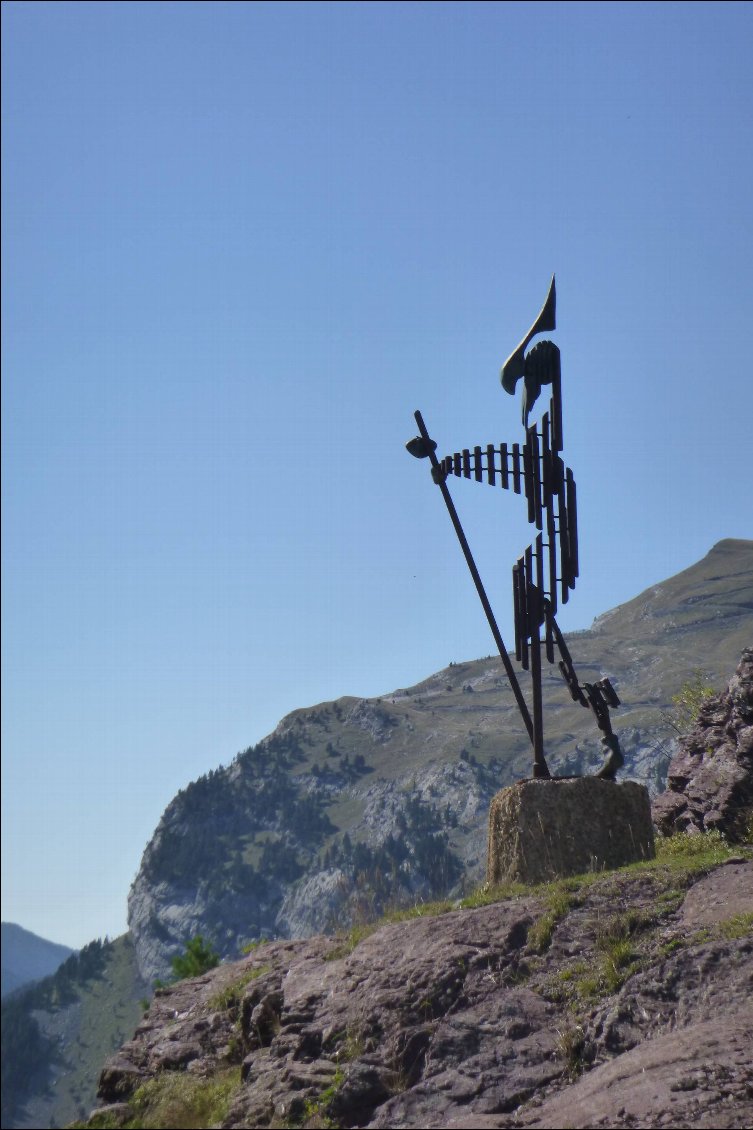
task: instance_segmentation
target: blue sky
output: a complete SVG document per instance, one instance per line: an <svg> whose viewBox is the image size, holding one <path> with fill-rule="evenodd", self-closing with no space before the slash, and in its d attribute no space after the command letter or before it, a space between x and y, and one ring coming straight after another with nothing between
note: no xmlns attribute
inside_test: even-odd
<svg viewBox="0 0 753 1130"><path fill-rule="evenodd" d="M179 787L263 737L288 710L345 694L374 695L415 682L451 661L492 653L494 647L441 502L424 469L403 451L419 407L442 450L519 439L519 404L499 388L498 370L536 315L556 270L567 458L578 479L582 574L562 625L572 629L699 559L721 537L751 537L749 340L753 309L751 5L747 3L17 3L3 9L3 917L70 946L125 929L125 894L161 812ZM530 539L517 499L457 484L453 492L506 639L511 640L510 564Z"/></svg>

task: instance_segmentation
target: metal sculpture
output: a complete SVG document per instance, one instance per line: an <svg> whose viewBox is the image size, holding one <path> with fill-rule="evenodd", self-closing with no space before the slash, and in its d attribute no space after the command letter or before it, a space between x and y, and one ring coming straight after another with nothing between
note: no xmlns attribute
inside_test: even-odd
<svg viewBox="0 0 753 1130"><path fill-rule="evenodd" d="M556 292L554 276L543 308L526 335L501 368L501 383L506 392L514 394L518 380L523 379L522 421L525 432L525 443L477 445L437 459L435 441L430 437L420 411L414 413L420 433L405 445L412 456L430 459L432 479L439 486L488 621L519 710L533 747L533 777L551 777L544 753L541 651L543 646L547 663L557 664L573 700L593 711L607 758L596 775L613 780L623 761L619 742L611 727L610 709L621 703L608 678L581 684L555 616L559 602L566 603L579 575L576 486L572 471L562 460L563 441L560 350L551 340L540 341L526 355L526 349L536 335L556 329ZM447 485L450 475L503 487L526 497L529 521L539 532L512 568L516 661L531 674L531 707L530 711L503 640ZM550 405L538 424L529 425L529 416L545 385L551 386Z"/></svg>

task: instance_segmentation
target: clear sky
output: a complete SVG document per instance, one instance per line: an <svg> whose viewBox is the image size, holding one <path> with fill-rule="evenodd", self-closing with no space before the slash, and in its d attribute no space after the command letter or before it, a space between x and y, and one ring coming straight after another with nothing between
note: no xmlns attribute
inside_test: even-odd
<svg viewBox="0 0 753 1130"><path fill-rule="evenodd" d="M578 479L582 575L562 623L572 629L699 559L721 537L753 537L751 479L753 275L753 7L748 3L23 3L5 0L3 14L3 918L70 946L125 929L126 892L161 813L178 788L262 738L288 710L345 694L373 696L417 681L449 663L495 650L436 487L404 449L420 407L441 450L520 439L520 405L499 388L498 369L533 320L556 271L567 459ZM452 490L508 643L511 638L510 564L530 539L519 499L459 482Z"/></svg>

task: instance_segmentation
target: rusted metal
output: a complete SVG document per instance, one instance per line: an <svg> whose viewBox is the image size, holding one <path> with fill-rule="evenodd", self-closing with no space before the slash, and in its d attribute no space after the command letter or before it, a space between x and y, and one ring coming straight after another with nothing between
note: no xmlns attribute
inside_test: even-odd
<svg viewBox="0 0 753 1130"><path fill-rule="evenodd" d="M556 621L558 603L566 604L579 576L577 496L574 474L561 457L563 446L561 354L552 341L541 341L525 352L534 335L555 328L556 291L553 278L545 304L525 338L507 360L500 373L504 390L514 392L518 379L523 378L522 417L525 430L524 443L475 445L438 461L420 413L415 413L421 434L407 445L413 455L431 458L433 479L440 487L493 634L533 748L535 777L550 776L544 755L542 651L549 666L556 663L574 701L593 712L609 755L598 775L612 779L623 760L618 741L611 728L610 709L619 706L619 698L608 677L592 683L580 683L567 645ZM451 474L496 486L498 476L501 487L526 496L528 521L538 530L533 541L517 559L512 570L515 660L531 674L531 708L529 712L447 488L446 477ZM539 424L527 422L543 385L551 385L550 403Z"/></svg>

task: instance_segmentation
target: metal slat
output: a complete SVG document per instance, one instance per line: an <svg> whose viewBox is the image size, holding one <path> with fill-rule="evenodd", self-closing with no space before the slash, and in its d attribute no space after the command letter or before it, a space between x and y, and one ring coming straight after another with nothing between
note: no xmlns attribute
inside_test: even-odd
<svg viewBox="0 0 753 1130"><path fill-rule="evenodd" d="M554 511L554 500L552 497L546 509L547 539L549 562L549 584L548 593L552 614L556 613L558 596L557 589L557 540Z"/></svg>
<svg viewBox="0 0 753 1130"><path fill-rule="evenodd" d="M474 477L477 482L481 482L483 477L482 456L481 451L481 447L477 445L474 448L473 462L474 466Z"/></svg>
<svg viewBox="0 0 753 1130"><path fill-rule="evenodd" d="M499 448L500 454L500 466L501 484L504 489L508 489L509 485L508 454L507 443L502 443Z"/></svg>
<svg viewBox="0 0 753 1130"><path fill-rule="evenodd" d="M538 434L535 426L529 430L529 442L531 453L531 461L533 476L533 488L534 520L537 528L542 531L542 489L540 465L540 452Z"/></svg>
<svg viewBox="0 0 753 1130"><path fill-rule="evenodd" d="M495 462L494 458L495 454L495 448L493 444L488 444L486 449L487 461L487 480L490 486L495 484Z"/></svg>
<svg viewBox="0 0 753 1130"><path fill-rule="evenodd" d="M561 452L563 448L563 436L561 390L561 378L560 359L558 350L556 371L552 380L551 415L552 441L552 449L556 452Z"/></svg>
<svg viewBox="0 0 753 1130"><path fill-rule="evenodd" d="M542 441L541 446L542 476L542 507L546 508L550 505L552 494L552 457L550 439L550 423L549 414L545 413L542 418Z"/></svg>
<svg viewBox="0 0 753 1130"><path fill-rule="evenodd" d="M529 669L528 627L527 582L524 558L518 559L519 585L518 589L520 614L521 664L525 670Z"/></svg>
<svg viewBox="0 0 753 1130"><path fill-rule="evenodd" d="M516 659L520 662L522 658L522 616L520 596L520 573L517 562L513 567L512 572L513 594L514 627L515 643L515 651Z"/></svg>
<svg viewBox="0 0 753 1130"><path fill-rule="evenodd" d="M524 490L528 508L528 519L529 523L533 522L535 518L534 483L534 476L532 462L532 453L529 441L527 440L523 448L523 462Z"/></svg>
<svg viewBox="0 0 753 1130"><path fill-rule="evenodd" d="M521 494L521 477L520 454L520 448L519 444L515 443L512 448L512 458L513 484L514 493Z"/></svg>
<svg viewBox="0 0 753 1130"><path fill-rule="evenodd" d="M568 603L570 586L569 583L570 573L569 550L569 542L567 512L564 480L560 481L558 492L558 528L560 552L560 573L561 599L563 604Z"/></svg>
<svg viewBox="0 0 753 1130"><path fill-rule="evenodd" d="M469 479L471 474L470 463L470 453L469 449L463 449L462 454L462 466L463 476Z"/></svg>
<svg viewBox="0 0 753 1130"><path fill-rule="evenodd" d="M577 517L577 506L576 485L572 471L568 468L566 472L566 491L568 518L568 540L571 576L570 577L570 587L574 589L576 579L579 575Z"/></svg>
<svg viewBox="0 0 753 1130"><path fill-rule="evenodd" d="M546 630L545 638L546 654L548 663L554 664L555 660L554 641L554 636L552 622L551 607L546 608L545 622Z"/></svg>
<svg viewBox="0 0 753 1130"><path fill-rule="evenodd" d="M543 609L544 579L544 564L543 535L539 534L536 539L535 545L536 569L536 582L539 593L539 601L541 605L539 620L539 625L543 624L544 620Z"/></svg>

